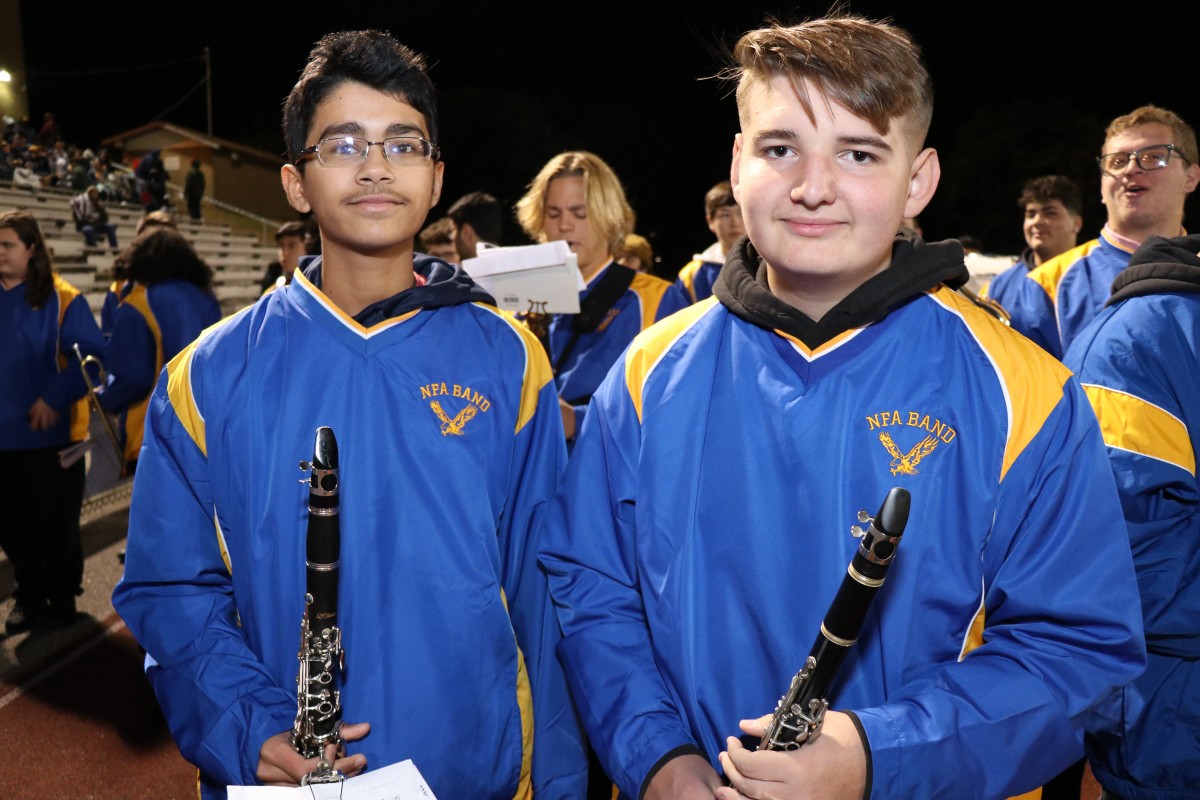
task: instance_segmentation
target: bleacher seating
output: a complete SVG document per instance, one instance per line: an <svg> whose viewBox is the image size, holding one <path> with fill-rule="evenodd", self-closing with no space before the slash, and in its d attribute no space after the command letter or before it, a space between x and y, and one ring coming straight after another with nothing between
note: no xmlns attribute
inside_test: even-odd
<svg viewBox="0 0 1200 800"><path fill-rule="evenodd" d="M74 226L69 204L71 193L46 188L35 194L27 190L3 186L0 190L0 212L16 208L30 211L39 221L56 269L73 285L86 295L90 306L98 318L110 280L110 269L116 253L107 247L87 247ZM233 232L229 226L177 220L177 227L214 271L214 286L224 314L228 315L256 301L260 291L259 280L267 265L275 256L275 248L261 243L254 235ZM142 215L142 207L107 204L109 222L116 226L118 241L122 247L133 241L137 221Z"/></svg>

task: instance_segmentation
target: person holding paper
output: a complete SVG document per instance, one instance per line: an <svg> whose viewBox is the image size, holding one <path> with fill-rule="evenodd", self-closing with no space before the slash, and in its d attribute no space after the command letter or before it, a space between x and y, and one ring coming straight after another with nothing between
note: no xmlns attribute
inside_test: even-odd
<svg viewBox="0 0 1200 800"><path fill-rule="evenodd" d="M338 609L346 667L340 686L345 750L333 766L346 775L411 759L441 798L579 797L586 772L581 735L554 650L559 636L544 577L535 563L543 513L567 457L550 368L539 342L456 267L414 251L414 241L443 187L434 91L421 57L383 32L335 32L319 41L283 108L289 162L281 173L288 202L300 213L312 212L321 233L322 253L302 263L292 282L208 330L167 365L151 399L132 503L124 578L114 590L113 603L148 654L146 671L181 753L199 767L202 797L223 798L227 784L294 784L317 767L288 744L297 710L297 652L305 600L307 487L295 465L313 452L314 430L328 425L336 434L340 458L340 548Z"/></svg>
<svg viewBox="0 0 1200 800"><path fill-rule="evenodd" d="M527 234L538 242L566 241L578 260L579 269L588 287L580 295L581 309L579 315L554 314L549 326L548 342L566 437L571 442L582 425L589 400L612 365L640 330L690 304L685 294L665 280L618 265L615 259L623 252L625 236L633 230L635 216L616 175L608 164L591 152L573 151L556 155L540 171L516 206L517 219Z"/></svg>
<svg viewBox="0 0 1200 800"><path fill-rule="evenodd" d="M85 463L79 459L64 469L59 463L59 451L88 437L87 388L72 346L78 343L85 356L103 353L103 339L85 297L55 272L37 221L28 211L10 211L0 214L0 341L0 372L7 386L0 399L0 482L11 501L0 519L0 545L13 567L16 598L4 625L8 634L22 633L45 621L54 627L69 625L76 617L75 597L81 589L83 569L80 517L85 481Z"/></svg>

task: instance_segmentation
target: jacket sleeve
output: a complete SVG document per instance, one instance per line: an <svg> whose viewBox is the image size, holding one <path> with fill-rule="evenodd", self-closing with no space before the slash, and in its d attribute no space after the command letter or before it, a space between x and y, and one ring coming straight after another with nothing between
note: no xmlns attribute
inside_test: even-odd
<svg viewBox="0 0 1200 800"><path fill-rule="evenodd" d="M678 281L668 288L662 297L655 315L655 321L659 321L692 304L691 297Z"/></svg>
<svg viewBox="0 0 1200 800"><path fill-rule="evenodd" d="M559 648L573 693L595 752L625 796L638 797L643 783L661 757L684 746L699 748L681 718L655 663L635 565L636 536L634 505L639 427L631 401L624 392L624 368L614 367L593 398L590 410L569 462L564 481L553 503L541 560L547 572L564 638Z"/></svg>
<svg viewBox="0 0 1200 800"><path fill-rule="evenodd" d="M1013 328L1037 344L1060 361L1064 356L1054 303L1044 287L1034 280L1025 276L1012 282L1005 294L1002 303L1011 316L1011 324Z"/></svg>
<svg viewBox="0 0 1200 800"><path fill-rule="evenodd" d="M102 356L105 350L104 342L86 299L82 294L77 294L69 302L63 317L59 335L59 353L66 365L55 374L42 389L41 397L52 408L61 413L73 403L87 395L87 386L83 378L74 346L77 342L85 356L91 355Z"/></svg>
<svg viewBox="0 0 1200 800"><path fill-rule="evenodd" d="M536 411L517 433L510 470L509 500L501 521L500 539L504 590L517 639L522 652L532 693L534 724L532 775L534 797L566 800L585 796L587 767L582 730L570 698L562 665L557 659L556 647L561 637L544 574L537 562L537 551L544 529L547 510L567 458L557 397L548 362L543 364L542 384L536 395ZM528 348L532 357L546 362L540 346L534 343Z"/></svg>
<svg viewBox="0 0 1200 800"><path fill-rule="evenodd" d="M103 407L112 412L118 412L134 402L143 399L155 386L156 345L152 331L142 315L135 307L128 304L121 304L117 308L104 362L111 379L105 390L100 397Z"/></svg>
<svg viewBox="0 0 1200 800"><path fill-rule="evenodd" d="M1189 659L1200 659L1200 635L1195 624L1200 614L1200 489L1196 476L1196 439L1194 408L1200 407L1194 347L1182 329L1162 322L1171 318L1162 307L1153 315L1132 315L1133 307L1124 306L1076 340L1068 354L1068 365L1077 370L1101 427L1120 498L1137 572L1148 651L1159 655Z"/></svg>
<svg viewBox="0 0 1200 800"><path fill-rule="evenodd" d="M255 785L261 744L269 737L291 728L297 708L293 688L278 687L247 643L239 624L230 575L222 551L202 434L185 427L168 391L169 369L164 371L151 400L131 509L124 576L113 592L113 605L147 652L146 671L172 734L183 756L207 775L224 784Z"/></svg>
<svg viewBox="0 0 1200 800"><path fill-rule="evenodd" d="M1116 494L1100 434L1079 385L1069 378L1062 399L1001 479L993 525L983 554L982 641L958 662L933 664L918 670L881 706L856 710L869 742L874 778L872 797L958 798L969 785L975 797L1003 797L1031 790L1063 769L1063 753L1083 754L1082 737L1092 715L1114 697L1114 692L1142 672L1145 660L1136 584Z"/></svg>

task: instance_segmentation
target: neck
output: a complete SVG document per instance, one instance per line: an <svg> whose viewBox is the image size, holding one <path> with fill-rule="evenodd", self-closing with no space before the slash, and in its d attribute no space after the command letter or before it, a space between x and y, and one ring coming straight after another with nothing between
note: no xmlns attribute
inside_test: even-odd
<svg viewBox="0 0 1200 800"><path fill-rule="evenodd" d="M579 268L585 283L590 281L600 270L612 261L611 257L605 256L599 261L587 266L580 264Z"/></svg>
<svg viewBox="0 0 1200 800"><path fill-rule="evenodd" d="M849 276L843 274L790 276L767 264L767 274L768 286L772 294L803 313L813 321L818 322L832 309L870 278L889 267L890 260L869 274Z"/></svg>
<svg viewBox="0 0 1200 800"><path fill-rule="evenodd" d="M0 278L0 285L6 290L10 290L20 285L25 281L25 277L18 278Z"/></svg>
<svg viewBox="0 0 1200 800"><path fill-rule="evenodd" d="M348 251L326 242L322 251L322 292L347 315L354 316L371 304L384 300L412 287L414 280L411 245L399 251L390 250L378 253L366 254Z"/></svg>
<svg viewBox="0 0 1200 800"><path fill-rule="evenodd" d="M1182 216L1155 224L1137 225L1129 222L1125 222L1109 220L1107 226L1109 232L1128 240L1125 244L1131 245L1134 249L1151 236L1161 236L1167 238L1183 235Z"/></svg>

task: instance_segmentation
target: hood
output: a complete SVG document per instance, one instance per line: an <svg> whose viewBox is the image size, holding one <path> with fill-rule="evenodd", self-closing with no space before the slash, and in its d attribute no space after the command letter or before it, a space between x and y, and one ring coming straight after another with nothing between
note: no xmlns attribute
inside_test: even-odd
<svg viewBox="0 0 1200 800"><path fill-rule="evenodd" d="M1146 295L1170 293L1200 293L1200 234L1169 238L1154 236L1149 238L1134 252L1129 264L1114 280L1111 289L1111 295L1105 306L1114 305L1126 299Z"/></svg>
<svg viewBox="0 0 1200 800"><path fill-rule="evenodd" d="M495 301L492 296L476 284L461 267L449 264L432 256L414 253L413 262L414 273L424 281L385 300L368 305L352 318L366 328L420 308L427 309L473 302L481 302L495 306ZM314 286L321 288L321 256L301 258L300 268L305 276Z"/></svg>
<svg viewBox="0 0 1200 800"><path fill-rule="evenodd" d="M714 294L736 317L769 330L777 329L796 337L807 346L814 348L845 331L879 321L894 307L943 283L955 289L965 284L969 278L961 245L956 241L926 243L920 239L899 235L893 243L892 262L887 269L867 280L816 322L800 311L771 294L768 288L766 266L749 240L744 237L728 256L714 287Z"/></svg>

